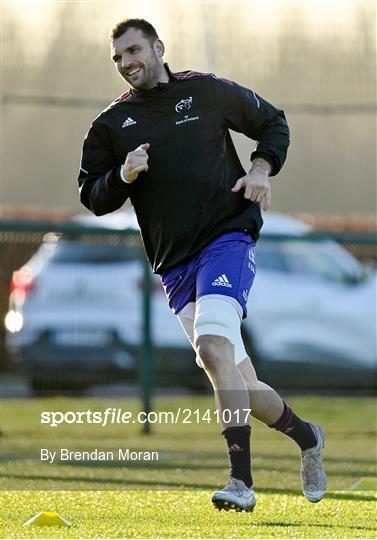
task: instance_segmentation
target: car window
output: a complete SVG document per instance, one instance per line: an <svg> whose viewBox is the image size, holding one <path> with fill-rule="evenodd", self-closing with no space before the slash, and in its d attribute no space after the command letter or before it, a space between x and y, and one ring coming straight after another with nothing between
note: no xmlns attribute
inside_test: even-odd
<svg viewBox="0 0 377 540"><path fill-rule="evenodd" d="M83 263L98 264L119 262L123 262L133 260L138 257L139 248L132 246L127 246L123 244L112 245L100 244L87 244L77 241L68 241L61 240L57 244L50 261L54 263L64 264L65 263Z"/></svg>
<svg viewBox="0 0 377 540"><path fill-rule="evenodd" d="M348 275L357 277L363 275L365 272L365 268L362 263L357 260L354 256L340 245L335 242L331 240L324 240L318 243L318 247L324 254L326 256L332 259L341 270Z"/></svg>
<svg viewBox="0 0 377 540"><path fill-rule="evenodd" d="M334 281L338 281L355 280L359 279L362 273L362 265L342 248L332 241L296 241L295 240L282 242L282 249L288 267L290 272L298 274L304 274L323 279Z"/></svg>
<svg viewBox="0 0 377 540"><path fill-rule="evenodd" d="M356 281L360 280L364 273L362 264L342 247L331 240L300 240L292 239L275 241L264 238L257 243L256 253L257 267L261 269L283 272L294 274L300 274L322 279L334 281Z"/></svg>
<svg viewBox="0 0 377 540"><path fill-rule="evenodd" d="M282 252L281 246L281 242L271 241L261 239L257 242L256 249L256 260L257 268L260 268L266 270L284 272L289 272L289 267L287 266L285 258Z"/></svg>

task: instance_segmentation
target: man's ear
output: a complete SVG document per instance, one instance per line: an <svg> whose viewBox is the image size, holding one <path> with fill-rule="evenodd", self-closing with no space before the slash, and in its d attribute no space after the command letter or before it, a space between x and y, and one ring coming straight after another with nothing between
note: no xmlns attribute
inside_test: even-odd
<svg viewBox="0 0 377 540"><path fill-rule="evenodd" d="M154 43L153 47L158 57L162 58L165 52L165 48L163 42L159 39L157 39Z"/></svg>

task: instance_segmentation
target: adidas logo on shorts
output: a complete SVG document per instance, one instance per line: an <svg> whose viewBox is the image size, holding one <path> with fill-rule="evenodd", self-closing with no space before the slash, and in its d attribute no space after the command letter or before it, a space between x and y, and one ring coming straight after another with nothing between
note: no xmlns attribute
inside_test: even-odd
<svg viewBox="0 0 377 540"><path fill-rule="evenodd" d="M212 285L215 286L221 286L225 287L232 288L232 286L227 277L225 274L223 274L220 276L212 282Z"/></svg>

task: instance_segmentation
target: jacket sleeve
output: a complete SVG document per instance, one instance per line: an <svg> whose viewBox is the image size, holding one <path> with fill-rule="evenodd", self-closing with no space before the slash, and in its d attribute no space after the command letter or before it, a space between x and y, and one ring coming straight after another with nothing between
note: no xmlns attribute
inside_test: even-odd
<svg viewBox="0 0 377 540"><path fill-rule="evenodd" d="M222 109L225 127L244 134L257 142L256 150L251 154L251 160L261 156L272 165L271 176L277 175L285 161L289 144L289 128L283 111L276 108L253 91L241 86L234 82L215 77L217 89L218 106Z"/></svg>
<svg viewBox="0 0 377 540"><path fill-rule="evenodd" d="M80 199L83 205L97 216L103 215L114 211L121 207L130 195L134 188L133 184L128 185L120 179L120 165L115 155L106 125L96 120L90 128L84 142L79 176L78 180L79 184Z"/></svg>

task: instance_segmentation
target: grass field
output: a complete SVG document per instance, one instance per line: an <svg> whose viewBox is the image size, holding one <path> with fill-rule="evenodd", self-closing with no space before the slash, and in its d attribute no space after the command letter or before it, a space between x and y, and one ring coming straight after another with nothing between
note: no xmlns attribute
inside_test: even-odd
<svg viewBox="0 0 377 540"><path fill-rule="evenodd" d="M270 538L376 538L376 441L375 437L376 419L375 399L367 398L296 397L288 400L302 417L322 423L326 429L326 463L330 489L325 499L316 505L308 503L300 493L298 450L292 441L257 422L253 423L252 444L254 481L258 502L253 514L216 512L209 502L211 491L225 483L227 472L224 441L218 435L219 427L215 422L153 426L152 435L143 435L138 424L124 426L72 425L53 428L40 424L40 411L66 411L103 410L108 406L136 412L140 404L135 400L66 399L4 400L2 407L2 503L0 513L2 538L114 538L118 537L155 538ZM56 450L62 447L77 450L129 448L133 450L159 451L159 461L43 463L40 459L40 447ZM72 528L22 527L23 523L38 511L57 511L75 524ZM173 411L180 407L204 410L214 407L211 398L170 398L157 399L155 410Z"/></svg>

